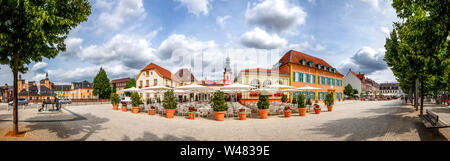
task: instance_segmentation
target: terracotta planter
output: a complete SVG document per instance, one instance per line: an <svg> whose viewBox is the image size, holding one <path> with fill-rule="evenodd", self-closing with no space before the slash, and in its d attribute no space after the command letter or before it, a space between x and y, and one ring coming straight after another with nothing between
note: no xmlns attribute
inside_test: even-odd
<svg viewBox="0 0 450 161"><path fill-rule="evenodd" d="M139 113L140 109L138 106L133 106L132 109L132 113L136 113L135 114Z"/></svg>
<svg viewBox="0 0 450 161"><path fill-rule="evenodd" d="M239 116L240 120L246 120L247 113L239 113Z"/></svg>
<svg viewBox="0 0 450 161"><path fill-rule="evenodd" d="M269 112L268 109L259 109L258 111L261 119L267 119L268 113Z"/></svg>
<svg viewBox="0 0 450 161"><path fill-rule="evenodd" d="M155 109L150 109L149 111L149 115L155 115L156 111Z"/></svg>
<svg viewBox="0 0 450 161"><path fill-rule="evenodd" d="M125 105L126 106L122 105L122 110L123 112L127 112L127 106Z"/></svg>
<svg viewBox="0 0 450 161"><path fill-rule="evenodd" d="M166 118L173 118L175 110L176 109L167 109L165 110L166 114Z"/></svg>
<svg viewBox="0 0 450 161"><path fill-rule="evenodd" d="M191 112L187 113L189 114L189 119L193 120L195 117L195 113Z"/></svg>
<svg viewBox="0 0 450 161"><path fill-rule="evenodd" d="M308 109L304 108L298 108L299 114L299 116L305 116L306 114L306 110Z"/></svg>
<svg viewBox="0 0 450 161"><path fill-rule="evenodd" d="M223 121L224 119L225 113L227 112L223 111L214 111L216 121Z"/></svg>
<svg viewBox="0 0 450 161"><path fill-rule="evenodd" d="M315 114L320 114L321 109L319 108L314 108Z"/></svg>
<svg viewBox="0 0 450 161"><path fill-rule="evenodd" d="M328 111L331 112L332 110L332 106L327 106Z"/></svg>
<svg viewBox="0 0 450 161"><path fill-rule="evenodd" d="M287 110L285 111L284 112L284 116L288 118L289 117L291 116L291 110Z"/></svg>
<svg viewBox="0 0 450 161"><path fill-rule="evenodd" d="M118 110L118 106L120 106L118 104L114 104L113 106L113 110Z"/></svg>

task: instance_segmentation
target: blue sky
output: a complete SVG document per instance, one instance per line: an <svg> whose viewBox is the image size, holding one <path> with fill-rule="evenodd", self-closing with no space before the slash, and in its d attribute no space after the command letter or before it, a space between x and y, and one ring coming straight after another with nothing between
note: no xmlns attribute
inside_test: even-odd
<svg viewBox="0 0 450 161"><path fill-rule="evenodd" d="M93 80L100 67L104 67L110 79L125 77L136 77L141 69L151 62L161 65L174 73L181 67L191 68L198 80L203 76L209 79L218 79L222 77L224 60L229 55L234 74L238 73L240 69L257 67L270 68L286 52L292 49L312 55L323 59L345 75L350 67L355 71L364 73L378 82L395 82L395 78L383 60L385 39L392 28L392 22L397 20L395 12L391 5L391 0L226 0L91 0L92 12L88 20L71 31L66 41L67 51L59 54L55 59L29 64L30 71L21 76L28 80L41 80L47 71L51 80L58 84L65 84L74 81ZM7 66L1 65L0 70L0 84L12 84L12 74Z"/></svg>

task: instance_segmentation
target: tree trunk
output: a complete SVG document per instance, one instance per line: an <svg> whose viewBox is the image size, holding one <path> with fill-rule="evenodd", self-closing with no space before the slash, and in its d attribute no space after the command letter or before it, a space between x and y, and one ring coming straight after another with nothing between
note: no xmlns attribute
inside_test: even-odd
<svg viewBox="0 0 450 161"><path fill-rule="evenodd" d="M414 92L414 106L416 111L418 111L418 83L419 83L418 79L419 78L415 79Z"/></svg>
<svg viewBox="0 0 450 161"><path fill-rule="evenodd" d="M420 88L421 97L420 110L420 114L422 117L423 113L423 105L424 101L423 103L424 99L424 84L423 79L421 79L420 84L421 87Z"/></svg>
<svg viewBox="0 0 450 161"><path fill-rule="evenodd" d="M16 51L13 56L14 58L13 77L13 97L14 95L13 102L13 135L15 135L19 134L18 125L18 69L19 55Z"/></svg>

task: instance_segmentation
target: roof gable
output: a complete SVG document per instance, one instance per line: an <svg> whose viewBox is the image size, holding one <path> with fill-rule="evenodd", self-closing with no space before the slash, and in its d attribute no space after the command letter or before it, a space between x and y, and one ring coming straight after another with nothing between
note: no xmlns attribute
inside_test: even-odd
<svg viewBox="0 0 450 161"><path fill-rule="evenodd" d="M148 64L145 68L144 68L140 71L143 72L149 70L154 69L164 78L171 80L172 80L172 73L168 70L153 63Z"/></svg>
<svg viewBox="0 0 450 161"><path fill-rule="evenodd" d="M308 62L312 61L311 67L314 68L318 68L317 64L320 64L321 66L332 67L327 62L322 59L316 57L300 52L293 50L291 50L289 51L283 55L279 62L282 64L290 63L302 65L301 61L304 61L309 67ZM339 73L336 69L336 73L341 75L343 74Z"/></svg>

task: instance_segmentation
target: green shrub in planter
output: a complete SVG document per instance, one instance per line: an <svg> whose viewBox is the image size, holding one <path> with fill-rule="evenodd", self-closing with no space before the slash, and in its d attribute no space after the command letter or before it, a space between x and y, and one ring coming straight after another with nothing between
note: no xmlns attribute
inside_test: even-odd
<svg viewBox="0 0 450 161"><path fill-rule="evenodd" d="M303 94L299 94L298 96L297 105L298 103L298 108L306 108L305 100L305 96Z"/></svg>
<svg viewBox="0 0 450 161"><path fill-rule="evenodd" d="M214 93L214 97L213 98L212 103L211 105L214 111L227 111L228 108L226 102L225 104L225 100L224 93L222 91L218 91Z"/></svg>
<svg viewBox="0 0 450 161"><path fill-rule="evenodd" d="M169 90L164 93L163 106L166 109L176 109L177 107L177 102L175 97L174 92L173 90ZM158 99L159 101L159 98Z"/></svg>
<svg viewBox="0 0 450 161"><path fill-rule="evenodd" d="M270 105L269 101L268 100L268 96L266 95L260 95L259 98L259 102L258 100L257 105L258 109L268 109Z"/></svg>
<svg viewBox="0 0 450 161"><path fill-rule="evenodd" d="M283 94L282 98L281 99L282 102L287 102L287 95Z"/></svg>
<svg viewBox="0 0 450 161"><path fill-rule="evenodd" d="M325 105L328 106L332 106L334 103L333 95L330 93L329 92L326 96L325 100L324 101Z"/></svg>
<svg viewBox="0 0 450 161"><path fill-rule="evenodd" d="M139 95L137 92L135 92L131 94L132 106L134 107L138 106L142 103Z"/></svg>
<svg viewBox="0 0 450 161"><path fill-rule="evenodd" d="M116 105L120 103L120 99L118 95L115 93L111 93L110 98L111 104Z"/></svg>

